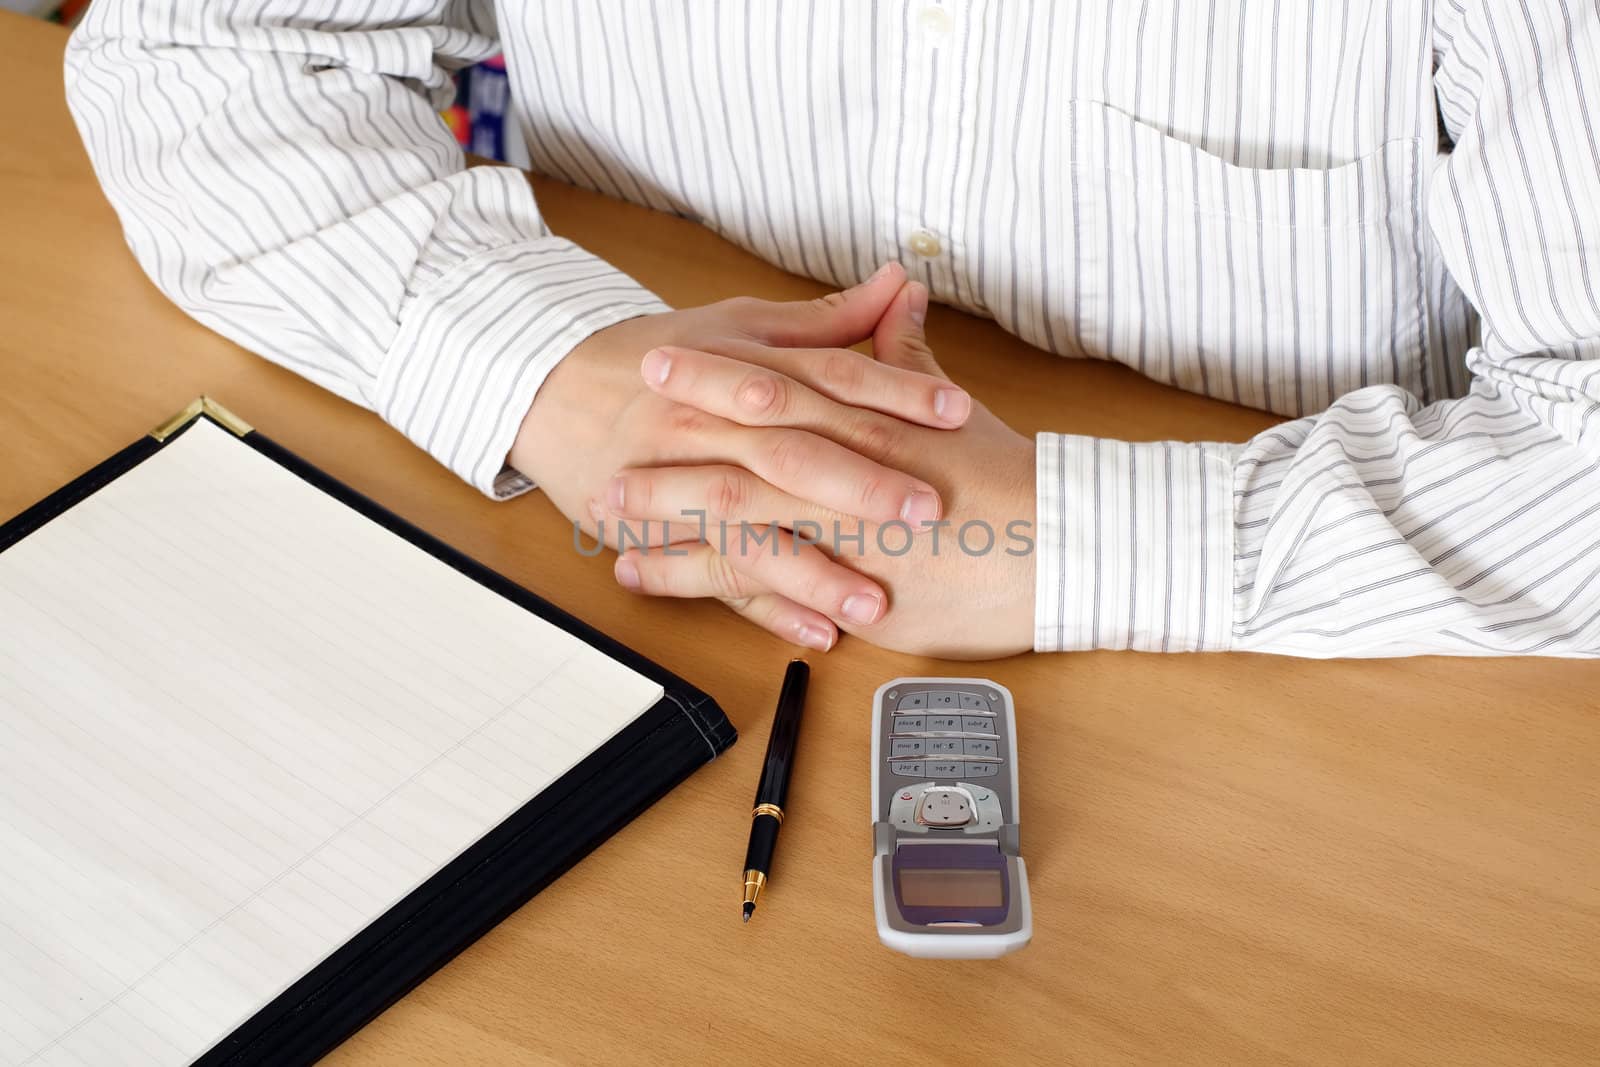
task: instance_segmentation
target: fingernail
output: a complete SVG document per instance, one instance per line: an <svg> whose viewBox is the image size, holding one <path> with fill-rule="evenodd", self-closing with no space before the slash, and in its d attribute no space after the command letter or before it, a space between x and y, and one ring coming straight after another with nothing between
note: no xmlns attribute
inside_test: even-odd
<svg viewBox="0 0 1600 1067"><path fill-rule="evenodd" d="M652 349L644 358L641 369L643 376L648 383L655 385L664 384L669 375L672 361L670 356L664 351L660 349Z"/></svg>
<svg viewBox="0 0 1600 1067"><path fill-rule="evenodd" d="M876 620L881 609L881 601L878 596L867 594L853 594L845 598L841 606L841 614L852 622L862 625L870 624Z"/></svg>
<svg viewBox="0 0 1600 1067"><path fill-rule="evenodd" d="M625 482L620 476L613 478L607 489L607 504L612 512L620 514L624 506L625 500Z"/></svg>
<svg viewBox="0 0 1600 1067"><path fill-rule="evenodd" d="M802 624L798 628L796 637L798 644L826 652L832 647L833 640L831 634L826 630L817 626Z"/></svg>
<svg viewBox="0 0 1600 1067"><path fill-rule="evenodd" d="M614 565L614 575L619 584L630 590L638 590L641 585L641 579L636 565L630 560L623 558L619 558Z"/></svg>
<svg viewBox="0 0 1600 1067"><path fill-rule="evenodd" d="M909 315L914 324L921 329L925 324L929 300L929 290L921 283L913 283L907 295Z"/></svg>
<svg viewBox="0 0 1600 1067"><path fill-rule="evenodd" d="M888 261L880 265L881 266L872 274L858 285L866 286L882 278L891 270L894 265L894 261Z"/></svg>
<svg viewBox="0 0 1600 1067"><path fill-rule="evenodd" d="M934 400L935 415L942 420L953 425L960 425L965 422L971 412L971 398L965 391L957 388L940 388L936 393Z"/></svg>
<svg viewBox="0 0 1600 1067"><path fill-rule="evenodd" d="M905 500L901 508L900 517L907 522L914 525L934 521L939 517L940 508L938 498L933 492L917 491L910 494Z"/></svg>

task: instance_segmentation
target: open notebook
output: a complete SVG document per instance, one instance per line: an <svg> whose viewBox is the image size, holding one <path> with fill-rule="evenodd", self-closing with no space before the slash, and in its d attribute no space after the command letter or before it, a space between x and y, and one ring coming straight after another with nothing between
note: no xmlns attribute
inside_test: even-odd
<svg viewBox="0 0 1600 1067"><path fill-rule="evenodd" d="M316 1057L424 977L729 742L733 728L705 695L386 513L214 408L122 453L0 530L0 1064L279 1062Z"/></svg>

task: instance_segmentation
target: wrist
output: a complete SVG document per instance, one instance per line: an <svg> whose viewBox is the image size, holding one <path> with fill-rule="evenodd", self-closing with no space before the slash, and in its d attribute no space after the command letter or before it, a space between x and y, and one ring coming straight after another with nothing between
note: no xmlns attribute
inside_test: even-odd
<svg viewBox="0 0 1600 1067"><path fill-rule="evenodd" d="M946 625L946 634L960 636L957 648L939 644L937 653L968 659L1005 657L1033 649L1035 611L1037 551L1035 484L1036 460L1033 442L1016 435L1016 448L1000 452L996 461L985 465L991 475L979 487L981 506L968 508L958 499L955 512L976 513L980 520L954 518L937 551L966 557L957 568L945 568L946 574L960 574L960 608L953 608L961 622Z"/></svg>
<svg viewBox="0 0 1600 1067"><path fill-rule="evenodd" d="M575 346L552 368L533 398L520 423L507 457L507 464L539 485L547 482L552 472L599 447L610 437L628 403L644 390L638 372L638 360L648 348L647 339L655 314L631 318L597 330Z"/></svg>

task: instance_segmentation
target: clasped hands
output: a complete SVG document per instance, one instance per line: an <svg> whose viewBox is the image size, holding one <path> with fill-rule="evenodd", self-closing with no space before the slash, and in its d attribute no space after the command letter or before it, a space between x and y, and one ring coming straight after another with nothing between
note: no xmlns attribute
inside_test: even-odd
<svg viewBox="0 0 1600 1067"><path fill-rule="evenodd" d="M947 379L922 337L928 290L891 263L854 288L812 301L781 303L744 298L628 320L594 334L552 371L526 416L508 459L588 535L619 549L615 578L629 589L649 595L718 598L739 614L794 643L826 651L843 631L900 651L959 658L991 658L1033 647L1034 446ZM871 339L871 357L844 347Z"/></svg>

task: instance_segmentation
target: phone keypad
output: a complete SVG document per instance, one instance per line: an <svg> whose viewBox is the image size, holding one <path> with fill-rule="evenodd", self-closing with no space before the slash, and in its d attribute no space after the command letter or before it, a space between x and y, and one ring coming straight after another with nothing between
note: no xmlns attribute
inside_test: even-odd
<svg viewBox="0 0 1600 1067"><path fill-rule="evenodd" d="M987 778L997 775L1003 762L996 723L998 714L988 696L978 692L947 690L900 694L895 704L888 759L890 772L897 776L943 780Z"/></svg>

